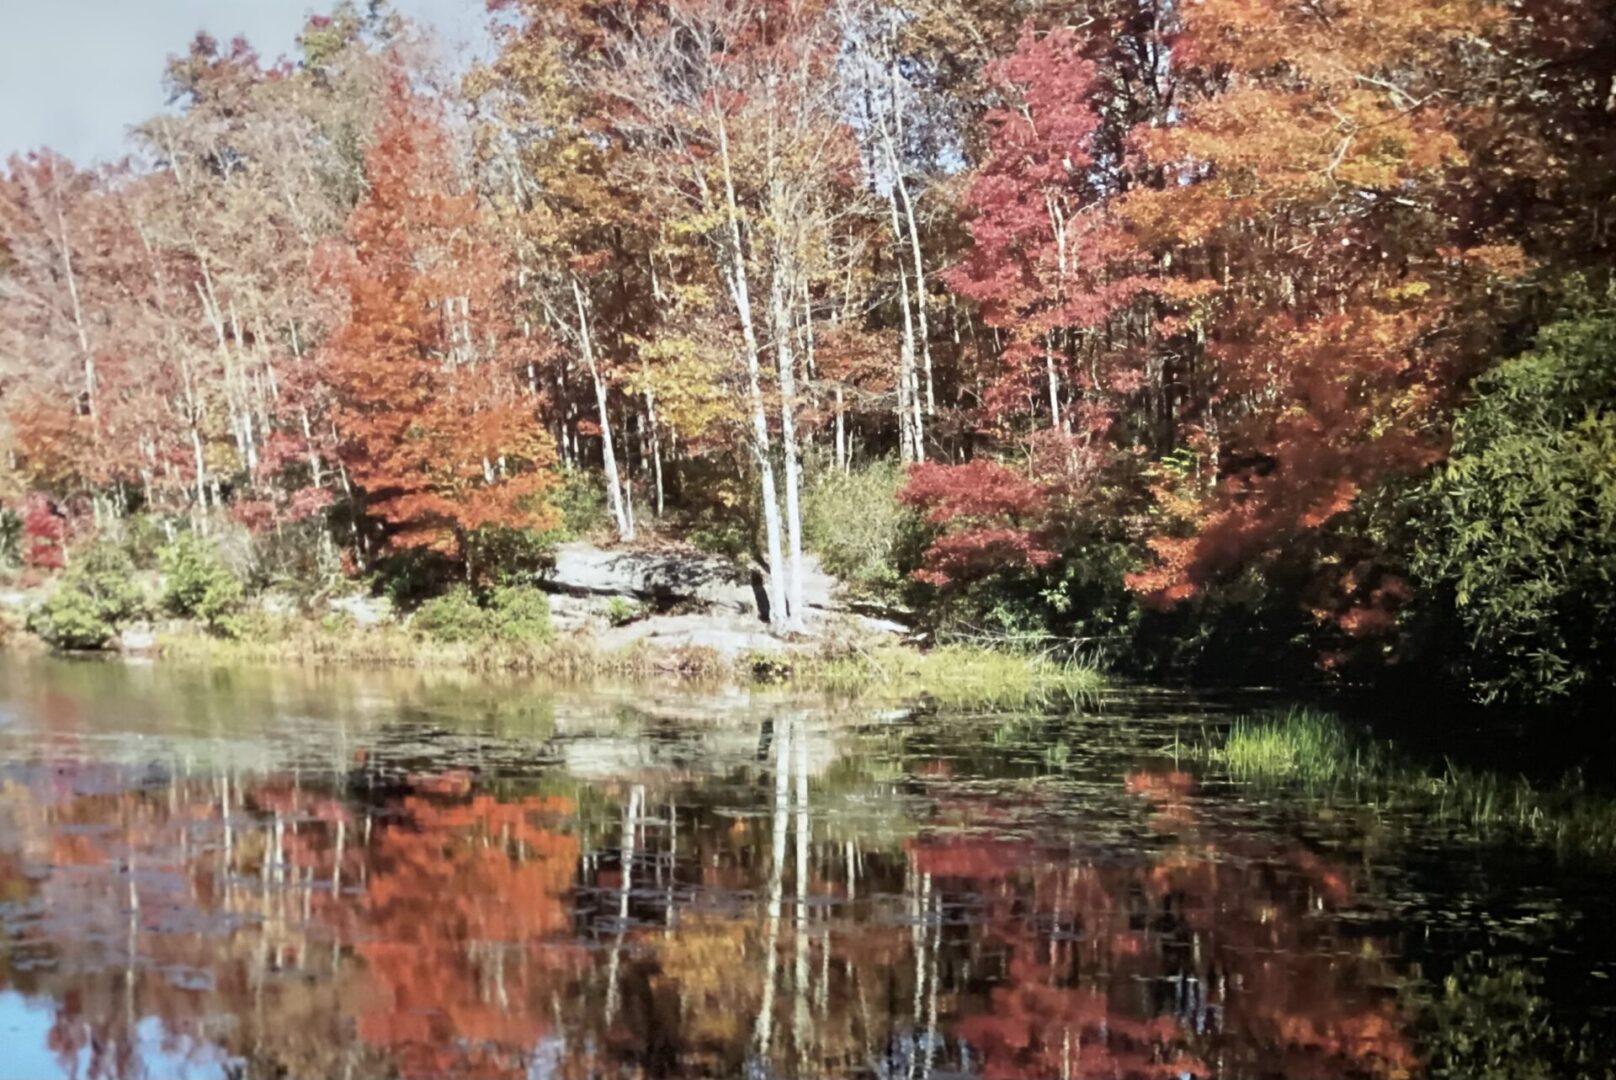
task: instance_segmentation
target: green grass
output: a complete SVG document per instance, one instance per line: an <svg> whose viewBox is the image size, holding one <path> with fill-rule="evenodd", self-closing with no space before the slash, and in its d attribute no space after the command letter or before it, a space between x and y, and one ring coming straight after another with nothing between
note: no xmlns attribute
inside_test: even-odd
<svg viewBox="0 0 1616 1080"><path fill-rule="evenodd" d="M675 677L695 681L710 681L730 676L730 668L714 650L697 647L655 649L640 643L620 650L603 650L587 635L564 635L541 641L482 638L459 641L434 641L398 626L357 627L347 623L329 624L289 619L274 628L239 639L222 639L189 629L163 635L158 645L163 658L210 664L252 663L445 669L532 674L570 681L604 677L623 678Z"/></svg>
<svg viewBox="0 0 1616 1080"><path fill-rule="evenodd" d="M1093 664L1080 660L1062 661L1035 654L960 645L947 645L923 652L891 645L800 663L792 673L792 681L839 693L895 699L924 698L947 710L1011 711L1078 708L1108 684L1105 677Z"/></svg>
<svg viewBox="0 0 1616 1080"><path fill-rule="evenodd" d="M925 652L891 643L831 656L764 654L728 662L714 650L696 647L664 649L642 642L622 650L602 651L588 634L563 635L537 642L488 637L445 641L390 624L362 628L338 616L322 621L256 619L251 633L235 639L219 638L191 628L163 635L158 647L166 658L209 664L260 663L454 669L527 673L565 680L670 677L699 681L733 680L771 683L868 700L891 701L927 700L946 710L1003 712L1077 708L1106 686L1106 679L1093 664L1077 661L1062 662L1034 654L959 645L944 646Z"/></svg>
<svg viewBox="0 0 1616 1080"><path fill-rule="evenodd" d="M1304 707L1235 720L1223 745L1211 754L1238 779L1287 779L1312 784L1326 784L1366 777L1382 766L1380 749L1352 736L1334 716Z"/></svg>
<svg viewBox="0 0 1616 1080"><path fill-rule="evenodd" d="M1397 754L1388 744L1377 744L1356 733L1332 715L1305 707L1238 718L1221 744L1202 748L1202 759L1224 767L1232 777L1245 782L1295 784L1316 792L1342 791L1369 805L1401 804L1449 823L1482 839L1509 832L1566 853L1616 860L1616 799L1588 790L1577 777L1550 788L1535 786L1523 778L1509 778L1492 772L1463 768L1449 761L1441 773L1423 769Z"/></svg>

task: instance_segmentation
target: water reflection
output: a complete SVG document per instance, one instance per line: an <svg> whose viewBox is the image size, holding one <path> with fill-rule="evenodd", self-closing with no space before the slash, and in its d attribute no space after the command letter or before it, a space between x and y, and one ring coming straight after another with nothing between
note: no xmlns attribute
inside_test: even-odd
<svg viewBox="0 0 1616 1080"><path fill-rule="evenodd" d="M15 694L0 739L11 763L0 767L0 1023L42 1044L0 1064L0 1075L152 1076L797 1077L1401 1077L1420 1071L1396 935L1362 916L1374 871L1224 814L1193 777L1124 738L1057 772L1011 752L978 724L876 723L767 699L667 730L655 718L556 704L542 727L439 727L443 718L378 708L362 723L342 700L328 703L325 741L282 746L241 707L231 736L254 752L206 756L81 694L39 708ZM328 731L334 715L348 718L339 746ZM157 745L130 752L131 727Z"/></svg>

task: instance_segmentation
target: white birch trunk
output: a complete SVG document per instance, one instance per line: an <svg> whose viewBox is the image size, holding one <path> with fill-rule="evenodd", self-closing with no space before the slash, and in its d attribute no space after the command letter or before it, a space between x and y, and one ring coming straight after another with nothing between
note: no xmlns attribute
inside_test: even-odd
<svg viewBox="0 0 1616 1080"><path fill-rule="evenodd" d="M720 155L725 191L725 206L729 240L729 285L741 325L747 366L748 392L753 432L754 452L759 472L767 540L769 568L769 622L774 629L782 629L785 624L787 601L782 551L782 524L770 448L766 408L761 389L760 353L751 303L737 200L734 186L726 124L721 115L717 119Z"/></svg>
<svg viewBox="0 0 1616 1080"><path fill-rule="evenodd" d="M586 299L581 284L575 276L570 280L577 312L580 350L592 380L601 431L604 480L608 493L609 503L620 540L627 542L634 539L633 526L625 510L611 429L606 385L600 374L594 352Z"/></svg>
<svg viewBox="0 0 1616 1080"><path fill-rule="evenodd" d="M800 488L801 464L795 429L795 374L791 344L792 325L787 299L791 284L783 279L789 272L790 255L782 248L777 251L771 287L771 312L777 362L781 408L781 434L784 457L786 522L789 553L787 568L787 626L801 630L803 622L803 558L801 533Z"/></svg>

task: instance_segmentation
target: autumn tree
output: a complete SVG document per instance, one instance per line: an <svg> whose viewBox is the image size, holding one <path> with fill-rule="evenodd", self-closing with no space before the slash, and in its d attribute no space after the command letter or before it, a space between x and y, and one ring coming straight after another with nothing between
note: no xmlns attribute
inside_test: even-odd
<svg viewBox="0 0 1616 1080"><path fill-rule="evenodd" d="M472 534L488 528L544 528L552 519L542 497L552 483L553 445L537 421L532 396L523 392L519 373L544 341L512 333L507 259L490 237L473 195L463 191L451 168L446 136L433 104L412 92L401 72L393 77L375 139L365 158L366 193L348 221L345 244L326 251L326 274L347 296L347 314L323 350L323 366L334 391L342 460L363 496L362 508L380 522L390 548L427 548L463 560Z"/></svg>

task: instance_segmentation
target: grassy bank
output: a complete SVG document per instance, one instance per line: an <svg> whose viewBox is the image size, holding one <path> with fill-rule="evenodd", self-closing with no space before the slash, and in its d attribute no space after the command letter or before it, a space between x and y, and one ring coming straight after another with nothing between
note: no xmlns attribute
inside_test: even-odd
<svg viewBox="0 0 1616 1080"><path fill-rule="evenodd" d="M961 645L947 645L924 651L890 644L802 661L792 673L794 680L834 692L883 695L907 699L923 697L946 709L993 711L1068 709L1081 706L1107 685L1107 679L1095 664L1077 660L1060 661L1042 655Z"/></svg>
<svg viewBox="0 0 1616 1080"><path fill-rule="evenodd" d="M1522 778L1509 779L1496 773L1463 768L1450 762L1439 772L1421 768L1398 754L1390 744L1371 742L1328 713L1302 707L1236 719L1222 743L1205 747L1199 752L1205 760L1223 767L1236 779L1247 782L1289 784L1319 792L1340 790L1372 805L1411 806L1483 836L1513 833L1568 853L1616 861L1616 800L1589 791L1574 778L1554 787L1539 787Z"/></svg>
<svg viewBox="0 0 1616 1080"><path fill-rule="evenodd" d="M238 663L434 668L533 674L572 681L596 678L657 678L775 684L879 701L927 700L945 709L992 711L1066 709L1081 704L1107 684L1096 666L980 647L946 646L925 652L889 642L858 649L799 647L791 651L728 656L701 646L662 646L643 641L622 649L604 649L587 633L559 635L540 641L511 641L488 638L440 642L398 625L330 627L316 622L289 620L272 632L227 639L190 627L163 633L157 646L162 657L174 660L223 665Z"/></svg>
<svg viewBox="0 0 1616 1080"><path fill-rule="evenodd" d="M452 641L433 640L394 624L334 629L312 622L293 622L274 634L225 639L191 627L162 634L157 647L161 657L188 662L225 665L237 663L449 669L543 675L569 681L605 677L626 678L675 677L693 680L716 680L730 677L733 668L714 650L697 647L656 648L643 643L616 650L602 649L589 635L561 635L542 641L511 641L488 638Z"/></svg>

